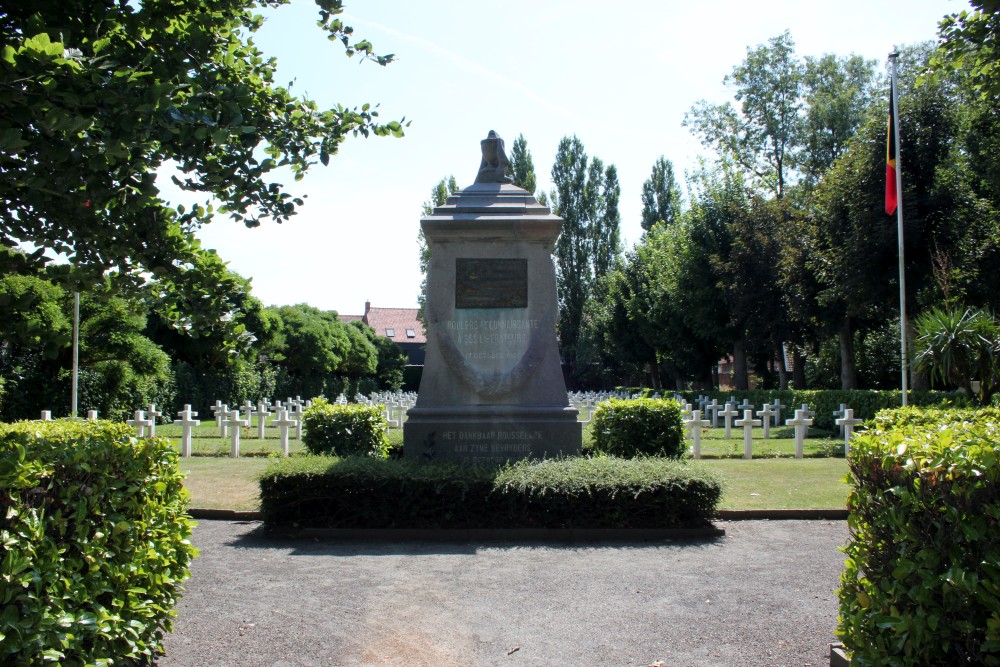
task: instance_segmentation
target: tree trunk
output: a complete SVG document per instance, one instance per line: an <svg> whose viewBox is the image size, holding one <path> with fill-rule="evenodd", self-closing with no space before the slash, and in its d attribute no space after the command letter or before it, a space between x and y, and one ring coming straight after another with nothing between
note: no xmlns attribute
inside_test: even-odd
<svg viewBox="0 0 1000 667"><path fill-rule="evenodd" d="M793 376L792 381L796 390L804 390L806 386L805 366L806 358L797 346L793 350Z"/></svg>
<svg viewBox="0 0 1000 667"><path fill-rule="evenodd" d="M789 381L788 374L785 364L785 357L783 347L781 343L775 343L776 355L776 359L779 382L779 388L782 390L787 390Z"/></svg>
<svg viewBox="0 0 1000 667"><path fill-rule="evenodd" d="M734 343L733 350L733 376L734 388L739 391L749 389L748 382L748 371L744 340L741 338Z"/></svg>
<svg viewBox="0 0 1000 667"><path fill-rule="evenodd" d="M652 388L658 391L661 387L661 382L659 365L654 355L654 359L649 364Z"/></svg>
<svg viewBox="0 0 1000 667"><path fill-rule="evenodd" d="M840 351L841 371L841 385L843 390L857 389L857 381L853 333L850 318L845 318L840 329L838 334Z"/></svg>

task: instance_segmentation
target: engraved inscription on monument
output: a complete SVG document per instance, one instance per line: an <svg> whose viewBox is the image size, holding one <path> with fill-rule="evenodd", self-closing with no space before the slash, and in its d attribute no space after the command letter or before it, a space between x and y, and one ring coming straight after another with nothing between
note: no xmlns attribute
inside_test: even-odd
<svg viewBox="0 0 1000 667"><path fill-rule="evenodd" d="M455 309L489 308L528 308L528 267L526 258L503 259L491 258L456 258Z"/></svg>

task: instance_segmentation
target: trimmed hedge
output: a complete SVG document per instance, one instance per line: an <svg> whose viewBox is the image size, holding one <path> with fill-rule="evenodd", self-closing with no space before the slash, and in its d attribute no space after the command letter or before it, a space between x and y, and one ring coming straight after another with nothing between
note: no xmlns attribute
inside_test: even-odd
<svg viewBox="0 0 1000 667"><path fill-rule="evenodd" d="M690 391L678 392L690 403L698 396L705 395L710 399L716 398L722 404L732 395L739 403L746 399L758 409L766 402L771 403L778 397L783 405L782 420L793 417L792 408L797 408L804 403L809 404L816 413L813 424L817 428L832 430L836 428L833 412L839 409L841 402L852 409L855 417L867 420L872 418L881 410L897 408L901 405L901 392L893 390L751 390L747 391ZM908 402L913 406L944 408L961 408L970 406L970 399L965 395L953 392L927 391L909 391Z"/></svg>
<svg viewBox="0 0 1000 667"><path fill-rule="evenodd" d="M501 469L438 463L433 464L354 457L340 459L325 457L302 457L277 461L260 478L262 514L267 527L372 528L491 528L657 528L702 527L709 523L721 495L720 479L696 464L651 458L629 460L611 457L577 458L518 462Z"/></svg>
<svg viewBox="0 0 1000 667"><path fill-rule="evenodd" d="M591 429L593 450L607 454L624 457L633 457L641 455L664 456L674 458L680 457L685 451L683 444L683 425L680 405L673 399L620 399L612 398L599 404L593 415Z"/></svg>
<svg viewBox="0 0 1000 667"><path fill-rule="evenodd" d="M53 421L0 424L0 664L29 666L55 663L63 666L114 665L148 662L157 654L164 632L170 630L180 585L189 575L189 563L196 553L189 540L193 523L186 514L187 499L174 450L167 438L135 439L131 428L121 423Z"/></svg>
<svg viewBox="0 0 1000 667"><path fill-rule="evenodd" d="M388 423L380 407L355 404L339 405L330 403L322 398L316 398L302 416L304 429L302 440L304 446L311 454L334 454L344 456L363 454L384 458L389 456Z"/></svg>
<svg viewBox="0 0 1000 667"><path fill-rule="evenodd" d="M851 540L844 550L848 557L841 580L839 637L853 654L853 664L904 667L922 665L1000 665L1000 425L993 416L967 418L967 413L942 411L932 420L932 411L900 410L898 415L880 414L877 422L891 428L875 429L855 437L849 463L852 491L849 499Z"/></svg>

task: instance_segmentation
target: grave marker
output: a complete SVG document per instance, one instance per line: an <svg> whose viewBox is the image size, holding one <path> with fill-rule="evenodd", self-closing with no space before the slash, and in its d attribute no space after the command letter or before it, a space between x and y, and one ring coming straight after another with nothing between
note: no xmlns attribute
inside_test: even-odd
<svg viewBox="0 0 1000 667"><path fill-rule="evenodd" d="M154 403L149 403L147 413L147 418L150 422L149 431L149 437L155 437L156 419L164 414L157 410Z"/></svg>
<svg viewBox="0 0 1000 667"><path fill-rule="evenodd" d="M735 421L735 426L743 428L744 434L744 459L752 459L752 430L754 426L760 426L762 422L758 419L753 419L753 409L746 409L743 414L743 418Z"/></svg>
<svg viewBox="0 0 1000 667"><path fill-rule="evenodd" d="M762 419L763 435L764 439L769 439L769 431L771 423L771 417L775 414L771 404L765 403L760 410L755 413Z"/></svg>
<svg viewBox="0 0 1000 667"><path fill-rule="evenodd" d="M229 412L229 418L225 421L231 428L231 458L239 458L240 437L241 427L250 427L250 419L240 420L240 410L234 409Z"/></svg>
<svg viewBox="0 0 1000 667"><path fill-rule="evenodd" d="M198 416L198 412L192 412L190 404L185 404L184 409L177 413L180 419L174 420L173 423L182 427L181 443L181 457L190 457L192 453L192 427L199 426L201 422L194 418Z"/></svg>
<svg viewBox="0 0 1000 667"><path fill-rule="evenodd" d="M147 427L151 426L151 420L145 419L143 410L135 410L133 419L125 421L127 424L136 428L137 433L137 437L145 437L145 431Z"/></svg>
<svg viewBox="0 0 1000 667"><path fill-rule="evenodd" d="M864 419L854 418L853 414L853 410L849 408L845 408L843 417L836 420L836 424L842 428L844 433L845 453L846 457L850 451L850 440L853 436L854 426L863 423Z"/></svg>
<svg viewBox="0 0 1000 667"><path fill-rule="evenodd" d="M787 419L784 424L794 427L795 447L795 458L801 459L804 455L804 439L807 434L808 426L812 425L813 420L807 416L806 410L799 409L795 411L795 415L793 419Z"/></svg>
<svg viewBox="0 0 1000 667"><path fill-rule="evenodd" d="M279 438L282 451L284 456L287 457L290 455L289 446L289 427L297 426L299 421L289 417L285 407L278 407L276 419L272 421L272 425L277 426L279 431Z"/></svg>
<svg viewBox="0 0 1000 667"><path fill-rule="evenodd" d="M707 428L710 424L709 420L701 419L701 410L693 410L690 419L684 421L684 425L689 431L691 436L693 457L700 460L701 454L700 450L701 444L702 429Z"/></svg>
<svg viewBox="0 0 1000 667"><path fill-rule="evenodd" d="M718 413L724 418L725 438L728 439L732 438L731 434L732 418L738 416L740 413L735 408L735 404L727 403L724 410L723 410Z"/></svg>

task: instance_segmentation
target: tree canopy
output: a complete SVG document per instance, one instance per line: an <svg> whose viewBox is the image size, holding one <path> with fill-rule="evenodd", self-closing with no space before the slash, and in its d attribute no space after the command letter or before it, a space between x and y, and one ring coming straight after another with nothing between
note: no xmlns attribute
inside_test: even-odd
<svg viewBox="0 0 1000 667"><path fill-rule="evenodd" d="M149 274L168 284L203 256L193 232L218 213L253 227L263 219L286 221L303 202L276 178L299 178L316 162L326 164L346 138L353 135L403 135L400 121L381 123L372 106L322 108L274 82L276 62L261 52L250 37L264 23L256 8L277 8L288 0L145 0L137 2L61 0L5 1L0 8L0 243L8 248L30 244L29 264L36 269L50 252L66 256L76 270L67 277L78 285L96 285L110 271L122 284L141 284ZM318 26L347 53L388 65L394 56L376 54L370 41L357 39L341 19L342 0L318 0ZM173 207L161 197L156 181L158 169L175 166L174 183L184 190L204 194L220 203L217 212L211 206Z"/></svg>

